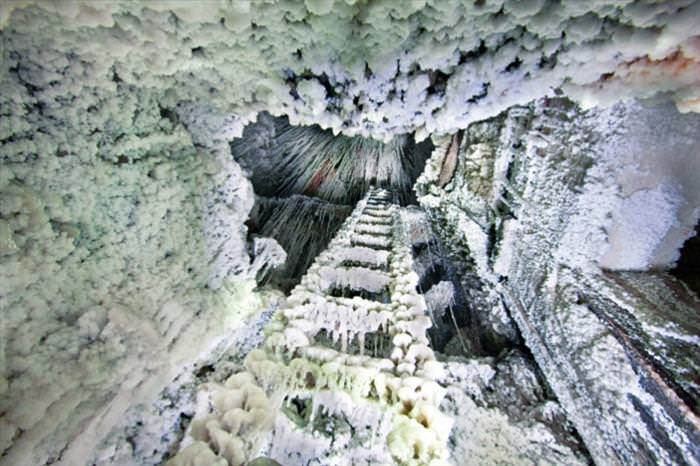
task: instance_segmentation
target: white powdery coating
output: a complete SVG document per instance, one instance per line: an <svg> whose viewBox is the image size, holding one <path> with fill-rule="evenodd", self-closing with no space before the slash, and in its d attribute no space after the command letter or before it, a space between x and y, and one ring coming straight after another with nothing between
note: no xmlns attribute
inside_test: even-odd
<svg viewBox="0 0 700 466"><path fill-rule="evenodd" d="M582 465L587 463L556 437L549 427L543 423L543 419L561 412L561 407L551 401L539 400L524 386L528 373L522 365L514 365L511 372L518 380L509 379L507 388L498 384L497 373L508 369L488 359L475 359L463 360L456 358L445 364L445 377L439 381L447 387L446 398L441 407L445 412L449 412L455 421L452 432L451 452L456 464L461 466L494 465L509 465L555 464ZM486 401L492 393L498 393L506 406L491 406ZM518 399L526 394L531 404L518 403ZM517 412L522 420L510 417Z"/></svg>
<svg viewBox="0 0 700 466"><path fill-rule="evenodd" d="M558 442L549 429L543 424L534 421L529 423L514 423L501 411L478 406L475 402L457 387L449 387L447 396L450 402L448 411L456 421L453 427L454 458L461 458L460 466L478 466L486 464L504 466L526 466L534 464L561 464L583 466L587 461L575 456L568 447Z"/></svg>
<svg viewBox="0 0 700 466"><path fill-rule="evenodd" d="M0 465L34 465L59 460L65 464L80 464L132 405L149 401L178 374L218 353L243 316L259 308L247 278L248 264L243 223L253 202L251 186L231 159L221 156L226 140L242 128L237 119L224 115L198 125L196 111L179 121L173 106L166 110L167 90L129 86L114 78L104 63L82 61L45 37L14 35L3 42L13 57L3 61L0 125L2 168L0 172L0 307L4 308L0 343L0 448L3 452ZM209 143L196 145L182 121L203 129L194 131Z"/></svg>
<svg viewBox="0 0 700 466"><path fill-rule="evenodd" d="M394 135L417 130L420 137L437 132L445 133L548 94L560 87L589 106L636 96L671 95L685 111L698 109L697 21L700 2L691 0L652 4L627 0L596 2L534 0L522 1L489 0L475 4L458 0L429 0L413 2L357 2L353 0L317 0L304 2L207 2L206 6L170 1L149 3L77 1L59 5L37 1L13 2L0 8L0 27L12 34L15 30L59 38L64 47L104 71L112 70L127 84L170 89L168 98L173 103L184 101L204 102L222 112L246 115L262 110L289 115L292 124L316 124L350 135L358 134L388 140Z"/></svg>
<svg viewBox="0 0 700 466"><path fill-rule="evenodd" d="M250 272L254 276L260 273L264 276L270 271L278 267L283 266L287 258L287 254L278 242L271 238L255 238L253 241L253 251L254 259L251 265Z"/></svg>
<svg viewBox="0 0 700 466"><path fill-rule="evenodd" d="M208 284L211 289L219 289L227 278L232 276L241 275L248 271L249 259L246 249L246 238L247 228L244 223L254 203L254 194L252 186L243 174L240 168L223 147L216 150L216 158L220 165L219 171L212 176L212 186L205 197L205 219L203 232L207 242L208 256L214 258L210 266Z"/></svg>
<svg viewBox="0 0 700 466"><path fill-rule="evenodd" d="M608 250L601 260L601 266L610 269L615 268L629 270L644 270L655 262L663 264L667 262L663 256L662 261L655 261L654 253L661 238L665 237L670 230L678 226L674 214L678 209L683 201L679 195L674 192L674 187L661 184L657 189L644 189L635 192L628 197L623 199L614 217L615 229L610 233ZM673 248L673 260L677 259L679 248Z"/></svg>
<svg viewBox="0 0 700 466"><path fill-rule="evenodd" d="M161 392L153 403L143 403L132 406L121 418L119 423L93 452L93 458L84 460L86 464L91 464L95 466L128 465L138 466L161 465L164 459L172 456L173 449L180 442L183 428L188 427L182 422L183 416L191 416L202 407L197 406L199 388L207 388L213 382L223 383L234 373L240 371L241 367L236 362L262 341L263 327L284 295L276 292L271 294L263 293L267 308L264 312L245 320L245 324L227 336L225 344L230 345L217 361L211 357L192 370L181 371L174 380ZM201 374L201 367L215 367L214 373Z"/></svg>
<svg viewBox="0 0 700 466"><path fill-rule="evenodd" d="M610 331L618 325L645 342L643 346L668 370L674 370L674 381L694 391L696 385L685 376L694 363L684 356L695 351L691 346L695 329L678 322L675 328L662 328L666 309L674 309L674 315L693 315L670 291L667 274L659 274L656 287L648 286L655 274L600 273L602 262L611 268L638 268L671 267L681 243L692 233L700 203L697 180L699 116L681 114L669 103L620 103L608 109L581 110L566 99L540 99L528 108L513 109L498 118L469 126L454 178L443 188L437 186L447 145L440 144L416 188L421 203L430 207L441 223L461 227L448 232L448 241L467 246L482 279L492 280L493 294L505 304L548 381L597 464L617 462L675 464L664 438L670 438L685 462L695 463L692 435L683 429L656 399L640 374L625 342ZM504 180L500 161L482 157L474 161L472 145L492 145L491 152L508 161L510 173ZM610 276L625 280L626 275L646 277L642 285L612 287ZM602 303L600 296L617 303L623 311ZM642 417L635 403L641 403L652 420ZM494 273L482 273L482 267L492 268ZM504 210L493 215L494 206Z"/></svg>
<svg viewBox="0 0 700 466"><path fill-rule="evenodd" d="M390 245L389 240L382 236L376 236L368 234L364 234L357 232L353 239L359 244L363 244L380 247L389 247Z"/></svg>
<svg viewBox="0 0 700 466"><path fill-rule="evenodd" d="M576 213L567 226L557 254L560 261L590 269L600 266L613 270L647 270L651 268L671 268L678 259L681 246L692 233L700 215L700 187L694 174L700 172L700 118L694 115L680 115L672 105L666 104L645 106L638 103L618 104L610 109L592 111L589 118L593 131L599 134L590 152L597 162L589 174L581 196L576 203Z"/></svg>
<svg viewBox="0 0 700 466"><path fill-rule="evenodd" d="M503 230L503 237L499 246L499 251L493 265L493 269L496 274L503 276L507 275L510 266L513 260L513 256L518 239L518 222L511 220L504 221Z"/></svg>

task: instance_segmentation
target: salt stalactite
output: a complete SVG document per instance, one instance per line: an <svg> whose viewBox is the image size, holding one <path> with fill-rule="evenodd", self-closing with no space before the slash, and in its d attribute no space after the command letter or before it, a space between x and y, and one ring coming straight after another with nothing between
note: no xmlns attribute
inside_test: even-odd
<svg viewBox="0 0 700 466"><path fill-rule="evenodd" d="M330 130L323 130L317 126L291 126L285 118L272 118L267 115L261 115L258 123L252 124L245 129L242 137L234 141L231 146L234 157L249 173L257 194L269 197L285 197L295 194L315 196L333 203L352 204L358 201L372 184L388 186L404 201L412 198L412 184L423 169L431 144L416 145L410 136L397 136L387 143L359 137L336 136Z"/></svg>
<svg viewBox="0 0 700 466"><path fill-rule="evenodd" d="M49 38L76 59L70 63L44 61L48 78L66 66L82 68L84 62L110 84L114 80L130 86L168 89L168 102L209 102L212 108L248 119L263 110L288 117L293 125L318 124L337 133L390 140L396 135L417 132L419 136L451 133L517 105L554 94L559 87L585 105L615 102L621 98L670 96L683 111L698 111L698 20L700 4L697 0L651 2L640 0L612 0L588 2L577 0L481 0L473 3L456 0L430 0L410 2L361 2L353 0L290 2L279 0L264 2L217 2L204 9L192 2L74 1L69 6L40 0L6 1L0 11L0 28L12 35L25 35L33 41Z"/></svg>
<svg viewBox="0 0 700 466"><path fill-rule="evenodd" d="M351 211L351 207L343 205L329 203L318 199L300 195L294 195L287 198L270 198L257 196L249 222L249 230L258 235L275 238L287 253L287 260L283 270L273 273L273 279L296 282L307 269L313 260L326 246Z"/></svg>
<svg viewBox="0 0 700 466"><path fill-rule="evenodd" d="M416 291L418 277L413 271L411 250L397 207L390 204L388 191L373 190L358 205L325 251L321 253L266 329L266 340L262 348L251 352L245 362L247 372L240 376L264 390L250 388L260 394L256 399L268 399L264 413L282 411L274 421L271 456L282 464L301 463L316 457L326 465L348 465L355 459L375 464L428 465L435 466L448 464L447 442L453 421L438 410L446 390L436 380L445 374L427 344L426 330L431 325L423 298ZM242 412L234 411L241 403L219 407L214 400L214 409L198 415L191 429L192 442L173 460L172 465L191 465L199 457L217 461L216 456L228 458L229 464L238 465L252 454L256 446L242 444L228 427L241 425L248 417ZM380 232L364 235L383 239L380 246L356 246L362 224L377 217L387 218L391 223ZM384 288L388 302L360 296L376 293ZM372 347L379 338L386 346L384 355ZM354 296L334 297L330 291L339 288ZM239 388L235 387L234 394L220 395L226 399L240 399ZM337 424L342 421L355 434L344 434Z"/></svg>

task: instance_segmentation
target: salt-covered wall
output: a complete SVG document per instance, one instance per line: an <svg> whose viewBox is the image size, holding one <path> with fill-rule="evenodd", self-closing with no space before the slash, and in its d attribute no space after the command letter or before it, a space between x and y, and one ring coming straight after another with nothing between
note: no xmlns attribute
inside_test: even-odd
<svg viewBox="0 0 700 466"><path fill-rule="evenodd" d="M253 203L252 190L225 146L260 111L289 116L291 123L317 124L341 133L389 139L400 133L448 133L559 88L587 106L639 95L670 97L681 110L697 110L698 84L697 0L651 3L636 1L474 1L357 2L334 0L295 2L149 2L33 1L17 0L0 4L3 56L0 68L0 308L4 317L0 329L0 464L80 463L128 408L147 402L176 374L211 355L243 316L258 309L250 292L244 222ZM489 239L470 222L455 224L468 234L475 263L485 278L529 270L534 261L505 245L493 266L478 251L488 252ZM611 253L605 258L609 267L671 262L682 226L667 231L668 241L631 259ZM675 193L660 188L641 199L613 200L686 209ZM630 219L619 215L617 235L643 234ZM503 245L509 244L519 224L504 222ZM575 172L566 158L553 160L548 172L555 173L559 164ZM535 153L552 141L540 130ZM493 167L501 180L507 163ZM663 222L648 234L657 238ZM573 328L591 316L584 312ZM561 399L565 406L588 409ZM675 330L662 325L659 335ZM580 199L597 199L594 191Z"/></svg>
<svg viewBox="0 0 700 466"><path fill-rule="evenodd" d="M667 104L618 104L609 109L584 111L565 99L544 99L526 107L514 107L499 117L469 126L462 137L447 138L437 147L417 187L421 204L432 212L437 229L457 252L471 259L469 265L482 281L483 293L489 296L481 311L516 326L597 464L698 464L698 432L698 327L698 298L672 276L653 269L672 266L682 242L692 233L700 203L695 184L686 174L697 172L700 117L681 114ZM626 268L647 273L620 272ZM645 200L637 207L636 196Z"/></svg>
<svg viewBox="0 0 700 466"><path fill-rule="evenodd" d="M34 465L57 461L80 465L129 407L150 400L179 373L212 357L244 316L259 308L249 279L244 222L253 203L252 188L228 153L224 141L241 129L234 120L209 115L210 122L198 117L198 112L164 107L166 90L138 87L119 80L113 73L40 34L8 34L3 37L1 116L0 225L0 441L1 465Z"/></svg>

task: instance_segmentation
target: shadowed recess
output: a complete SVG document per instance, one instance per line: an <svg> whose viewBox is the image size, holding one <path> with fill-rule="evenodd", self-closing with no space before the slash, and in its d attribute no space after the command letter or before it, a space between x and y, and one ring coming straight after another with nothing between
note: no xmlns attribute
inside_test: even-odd
<svg viewBox="0 0 700 466"><path fill-rule="evenodd" d="M358 201L372 184L388 188L397 194L402 203L416 202L411 188L424 166L433 146L430 141L415 143L412 135L400 135L385 143L369 138L336 136L329 130L323 130L317 126L291 126L286 118L275 118L263 113L257 122L246 127L242 137L232 142L231 149L234 159L249 173L256 195L270 197L286 197L297 194L315 197L334 203L351 205Z"/></svg>

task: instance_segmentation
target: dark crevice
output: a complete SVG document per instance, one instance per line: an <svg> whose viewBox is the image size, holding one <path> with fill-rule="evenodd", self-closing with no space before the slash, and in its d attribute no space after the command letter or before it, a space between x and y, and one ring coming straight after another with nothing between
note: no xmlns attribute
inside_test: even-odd
<svg viewBox="0 0 700 466"><path fill-rule="evenodd" d="M359 220L357 224L358 226L362 225L383 226L390 226L393 222L393 218L381 218L373 217L370 219L363 219Z"/></svg>
<svg viewBox="0 0 700 466"><path fill-rule="evenodd" d="M446 90L447 86L447 82L450 76L450 75L438 70L429 70L428 75L430 82L430 84L427 90L428 94L443 94Z"/></svg>
<svg viewBox="0 0 700 466"><path fill-rule="evenodd" d="M516 57L513 61L506 66L505 71L506 72L511 72L516 70L520 68L522 61L519 57Z"/></svg>
<svg viewBox="0 0 700 466"><path fill-rule="evenodd" d="M340 285L333 285L326 291L330 296L338 298L347 298L351 299L356 297L385 304L390 302L390 293L388 288L386 287L376 292L370 291L363 289Z"/></svg>
<svg viewBox="0 0 700 466"><path fill-rule="evenodd" d="M669 272L682 281L700 298L700 221L695 227L695 234L685 242L680 252L680 257L675 267Z"/></svg>
<svg viewBox="0 0 700 466"><path fill-rule="evenodd" d="M487 53L488 49L485 44L485 40L481 40L479 46L475 49L465 52L461 52L460 55L459 64L462 65L477 59L481 57Z"/></svg>
<svg viewBox="0 0 700 466"><path fill-rule="evenodd" d="M419 293L424 293L431 289L435 285L441 281L446 277L446 272L442 264L438 263L433 263L429 269L423 275L420 279L418 284L416 287L416 291Z"/></svg>
<svg viewBox="0 0 700 466"><path fill-rule="evenodd" d="M366 242L360 239L351 239L351 245L357 247L363 247L378 250L390 251L391 249L390 245L377 244L373 243Z"/></svg>
<svg viewBox="0 0 700 466"><path fill-rule="evenodd" d="M388 263L381 263L367 262L352 260L348 259L341 262L341 267L358 267L381 271L385 272L388 271Z"/></svg>

